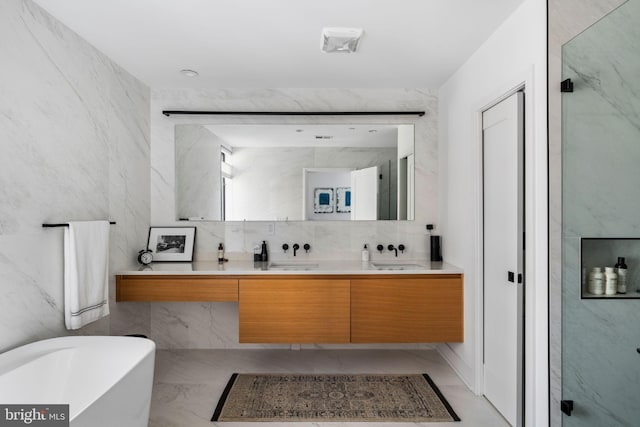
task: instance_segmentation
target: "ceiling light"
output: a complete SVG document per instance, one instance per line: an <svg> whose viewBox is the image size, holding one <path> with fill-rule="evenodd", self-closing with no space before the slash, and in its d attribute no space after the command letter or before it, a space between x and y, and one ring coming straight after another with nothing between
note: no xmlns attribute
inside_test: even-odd
<svg viewBox="0 0 640 427"><path fill-rule="evenodd" d="M321 50L326 53L337 52L352 53L356 51L361 37L363 33L363 29L353 28L323 28L321 40Z"/></svg>
<svg viewBox="0 0 640 427"><path fill-rule="evenodd" d="M185 76L190 77L196 77L200 74L198 72L193 70L188 69L184 69L179 72Z"/></svg>

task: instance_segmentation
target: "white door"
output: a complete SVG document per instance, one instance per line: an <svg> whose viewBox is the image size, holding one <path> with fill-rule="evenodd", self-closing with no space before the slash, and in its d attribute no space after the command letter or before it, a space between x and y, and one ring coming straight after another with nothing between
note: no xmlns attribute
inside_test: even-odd
<svg viewBox="0 0 640 427"><path fill-rule="evenodd" d="M415 172L414 174L415 166L415 159L414 154L410 154L407 158L407 190L406 194L407 204L407 220L414 220L415 216Z"/></svg>
<svg viewBox="0 0 640 427"><path fill-rule="evenodd" d="M523 239L523 163L524 127L523 93L519 91L483 113L483 195L484 239L484 395L496 407L512 426L521 426L523 406L522 378L523 358L522 344L523 340Z"/></svg>
<svg viewBox="0 0 640 427"><path fill-rule="evenodd" d="M376 220L378 211L378 166L368 168L354 171L351 172L351 220Z"/></svg>
<svg viewBox="0 0 640 427"><path fill-rule="evenodd" d="M408 157L398 158L398 193L397 212L398 210L397 219L400 220L407 220L407 189L408 181L407 177L408 165Z"/></svg>

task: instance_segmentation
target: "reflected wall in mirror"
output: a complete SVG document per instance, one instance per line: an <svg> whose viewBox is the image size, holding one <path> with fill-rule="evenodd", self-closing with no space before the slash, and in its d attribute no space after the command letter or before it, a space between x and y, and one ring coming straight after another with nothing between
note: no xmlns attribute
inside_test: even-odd
<svg viewBox="0 0 640 427"><path fill-rule="evenodd" d="M402 124L356 125L262 125L240 124L236 125L175 125L175 133L177 218L181 220L250 221L351 220L412 220L414 215L414 126Z"/></svg>

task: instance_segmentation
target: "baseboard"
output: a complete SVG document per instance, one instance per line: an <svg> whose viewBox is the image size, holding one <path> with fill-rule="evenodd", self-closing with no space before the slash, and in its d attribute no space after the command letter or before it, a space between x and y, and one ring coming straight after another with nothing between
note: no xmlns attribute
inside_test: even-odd
<svg viewBox="0 0 640 427"><path fill-rule="evenodd" d="M446 342L442 344L438 344L436 348L437 352L441 355L458 376L471 391L477 395L479 395L473 382L474 375L473 368L464 361Z"/></svg>

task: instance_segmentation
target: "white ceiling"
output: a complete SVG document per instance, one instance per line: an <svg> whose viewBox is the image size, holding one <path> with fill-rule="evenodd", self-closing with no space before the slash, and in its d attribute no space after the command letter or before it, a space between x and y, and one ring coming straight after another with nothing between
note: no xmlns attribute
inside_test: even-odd
<svg viewBox="0 0 640 427"><path fill-rule="evenodd" d="M34 0L41 6L128 71L153 88L191 87L196 88L329 88L417 87L438 88L524 0L65 0ZM319 51L322 27L356 27L365 29L358 52L354 54L339 53L327 54ZM188 78L178 72L184 68L198 70L200 77Z"/></svg>
<svg viewBox="0 0 640 427"><path fill-rule="evenodd" d="M398 129L399 125L380 124L372 125L357 125L353 124L335 125L255 125L242 124L238 125L209 125L205 126L208 130L225 141L229 147L347 147L397 147Z"/></svg>

